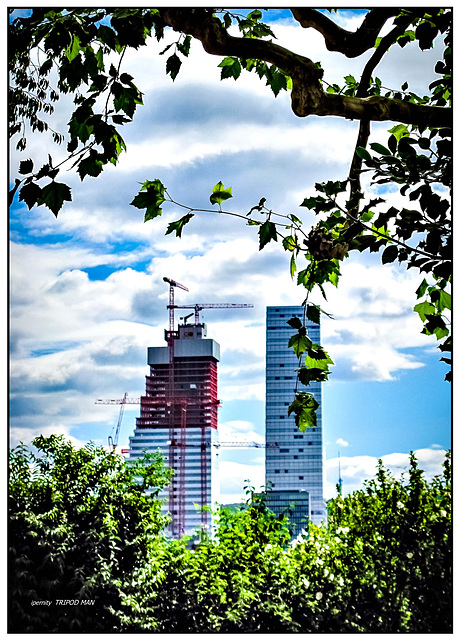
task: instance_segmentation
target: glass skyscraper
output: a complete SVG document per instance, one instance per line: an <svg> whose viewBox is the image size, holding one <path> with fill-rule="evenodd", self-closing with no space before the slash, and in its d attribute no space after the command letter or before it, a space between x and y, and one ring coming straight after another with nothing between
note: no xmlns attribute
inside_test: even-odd
<svg viewBox="0 0 461 640"><path fill-rule="evenodd" d="M297 331L286 323L293 317L304 318L304 307L300 306L267 307L266 326L266 446L266 462L265 471L268 494L268 506L277 513L291 505L295 507L290 519L294 528L294 536L298 535L302 529L307 527L307 518L316 525L326 520L326 510L323 494L323 454L321 383L311 383L308 387L298 384L298 391L312 392L319 405L317 412L317 426L306 430L303 434L296 425L293 415L288 416L288 407L293 402L297 376L296 372L300 361L288 345L289 338ZM305 324L308 336L313 343L320 344L320 326L306 319Z"/></svg>

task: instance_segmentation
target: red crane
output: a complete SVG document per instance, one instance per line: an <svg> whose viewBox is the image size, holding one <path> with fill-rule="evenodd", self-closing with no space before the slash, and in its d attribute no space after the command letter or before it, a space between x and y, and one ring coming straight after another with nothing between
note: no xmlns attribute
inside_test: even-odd
<svg viewBox="0 0 461 640"><path fill-rule="evenodd" d="M169 356L169 375L168 394L170 403L169 422L169 432L170 442L176 441L176 437L175 416L177 404L175 401L174 376L174 342L175 338L174 325L174 289L177 287L186 291L190 291L187 287L176 281L170 278L164 277L163 280L169 284L169 303L167 307L169 311L169 329L166 334ZM180 454L180 461L178 479L180 490L176 493L172 484L170 485L169 500L170 513L172 514L172 530L175 527L174 514L178 515L178 524L180 532L184 530L185 508L185 492L181 490L185 483L185 456ZM180 431L179 438L180 446L184 446L186 437L185 431L186 427L186 416L184 406L179 408L181 414L180 419ZM170 445L169 450L169 466L174 469L174 450Z"/></svg>

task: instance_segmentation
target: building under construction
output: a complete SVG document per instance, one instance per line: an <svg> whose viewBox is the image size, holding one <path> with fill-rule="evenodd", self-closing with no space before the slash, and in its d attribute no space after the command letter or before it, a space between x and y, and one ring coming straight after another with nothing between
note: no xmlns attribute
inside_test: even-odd
<svg viewBox="0 0 461 640"><path fill-rule="evenodd" d="M200 526L210 529L210 512L201 509L206 505L211 506L217 500L212 488L217 487L216 476L217 453L212 444L217 442L217 412L219 403L217 393L217 364L220 358L220 346L215 340L206 338L206 325L202 323L195 325L179 325L177 334L174 338L174 376L173 399L170 392L170 367L168 347L148 347L148 364L151 372L146 377L146 394L140 398L140 416L137 420L134 434L130 439L130 459L142 456L144 450L161 452L167 465L176 471L171 484L164 496L168 498L164 510L170 512L172 521L168 532L174 537L179 537L183 534L192 535Z"/></svg>
<svg viewBox="0 0 461 640"><path fill-rule="evenodd" d="M162 497L167 499L163 510L171 515L171 524L166 532L177 539L183 535L193 535L199 528L211 531L211 512L203 507L213 507L218 497L218 446L218 405L218 376L217 367L220 357L220 345L214 340L206 337L206 325L200 322L199 313L202 309L253 307L247 304L215 304L175 305L174 300L174 289L178 287L187 291L187 288L173 280L164 278L170 286L169 305L169 330L164 332L167 346L148 348L148 363L150 371L146 378L146 392L140 399L140 416L137 420L134 434L130 439L129 455L131 460L140 457L146 452L160 451L167 465L174 470L174 478ZM175 331L174 312L175 308L194 310ZM194 323L187 323L187 319L192 316L196 317Z"/></svg>

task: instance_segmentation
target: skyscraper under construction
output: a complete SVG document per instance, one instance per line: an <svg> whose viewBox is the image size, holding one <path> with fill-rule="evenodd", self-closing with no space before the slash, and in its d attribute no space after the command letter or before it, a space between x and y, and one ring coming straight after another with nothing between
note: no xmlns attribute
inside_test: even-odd
<svg viewBox="0 0 461 640"><path fill-rule="evenodd" d="M166 465L174 469L174 475L171 485L165 490L163 497L167 498L164 510L170 513L172 520L168 533L175 538L192 534L202 526L209 530L211 526L211 514L203 506L211 507L216 501L217 477L217 449L212 445L217 443L217 415L219 402L218 398L217 365L220 358L220 346L215 340L206 338L206 325L202 323L180 325L173 335L166 335L167 340L173 340L173 354L170 345L162 347L149 347L147 360L151 371L146 377L146 393L141 398L140 416L137 420L134 434L130 439L130 458L134 459L143 455L144 450L151 452L159 450L163 455Z"/></svg>
<svg viewBox="0 0 461 640"><path fill-rule="evenodd" d="M160 451L166 463L174 472L174 477L165 495L168 499L164 509L172 516L168 532L174 538L196 533L199 529L211 531L212 517L208 508L213 507L218 496L217 455L218 435L217 431L218 387L217 364L220 358L220 348L218 343L206 337L206 325L200 322L200 311L204 309L220 309L251 308L253 304L223 303L208 303L177 305L174 300L174 292L176 288L188 291L187 287L165 276L164 281L169 284L169 328L165 333L167 347L148 347L148 362L151 372L146 378L146 394L140 398L141 409L140 416L137 420L134 436L130 438L130 459L142 456L144 451ZM193 310L175 330L174 312L177 308ZM187 319L194 315L194 324L187 324Z"/></svg>

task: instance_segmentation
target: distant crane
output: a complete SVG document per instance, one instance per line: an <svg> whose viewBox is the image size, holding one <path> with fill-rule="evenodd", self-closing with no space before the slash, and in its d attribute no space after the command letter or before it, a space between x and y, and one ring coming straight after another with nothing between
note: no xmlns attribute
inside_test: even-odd
<svg viewBox="0 0 461 640"><path fill-rule="evenodd" d="M140 404L140 398L129 398L126 392L122 398L116 399L96 399L94 404L121 405L121 407L114 442L109 435L109 443L112 447L113 442L117 446L120 429L121 421L123 414L124 405L129 404ZM223 441L212 443L211 446L215 448L248 448L274 448L279 446L277 442L267 442L263 443L254 441L231 441ZM168 443L171 446L181 446L176 440ZM155 404L159 402L147 397L147 402L150 403ZM200 447L202 445L184 445L189 447L192 446Z"/></svg>
<svg viewBox="0 0 461 640"><path fill-rule="evenodd" d="M108 441L109 448L112 447L112 453L115 453L119 438L121 426L125 405L128 402L133 402L128 399L128 393L125 393L122 399L114 401L96 400L95 404L120 404L120 410L117 424L115 430L114 439L111 434L110 436L109 434Z"/></svg>
<svg viewBox="0 0 461 640"><path fill-rule="evenodd" d="M169 331L172 332L174 331L174 308L178 308L174 303L174 288L178 287L186 291L190 291L187 287L172 279L165 277L162 279L169 284L169 304L166 306L169 310Z"/></svg>
<svg viewBox="0 0 461 640"><path fill-rule="evenodd" d="M199 312L204 309L218 309L241 308L253 308L255 305L251 304L225 303L199 303L201 304L189 305L172 305L173 309L175 308L182 309L195 309L195 325L199 324ZM170 304L168 307L171 311Z"/></svg>

